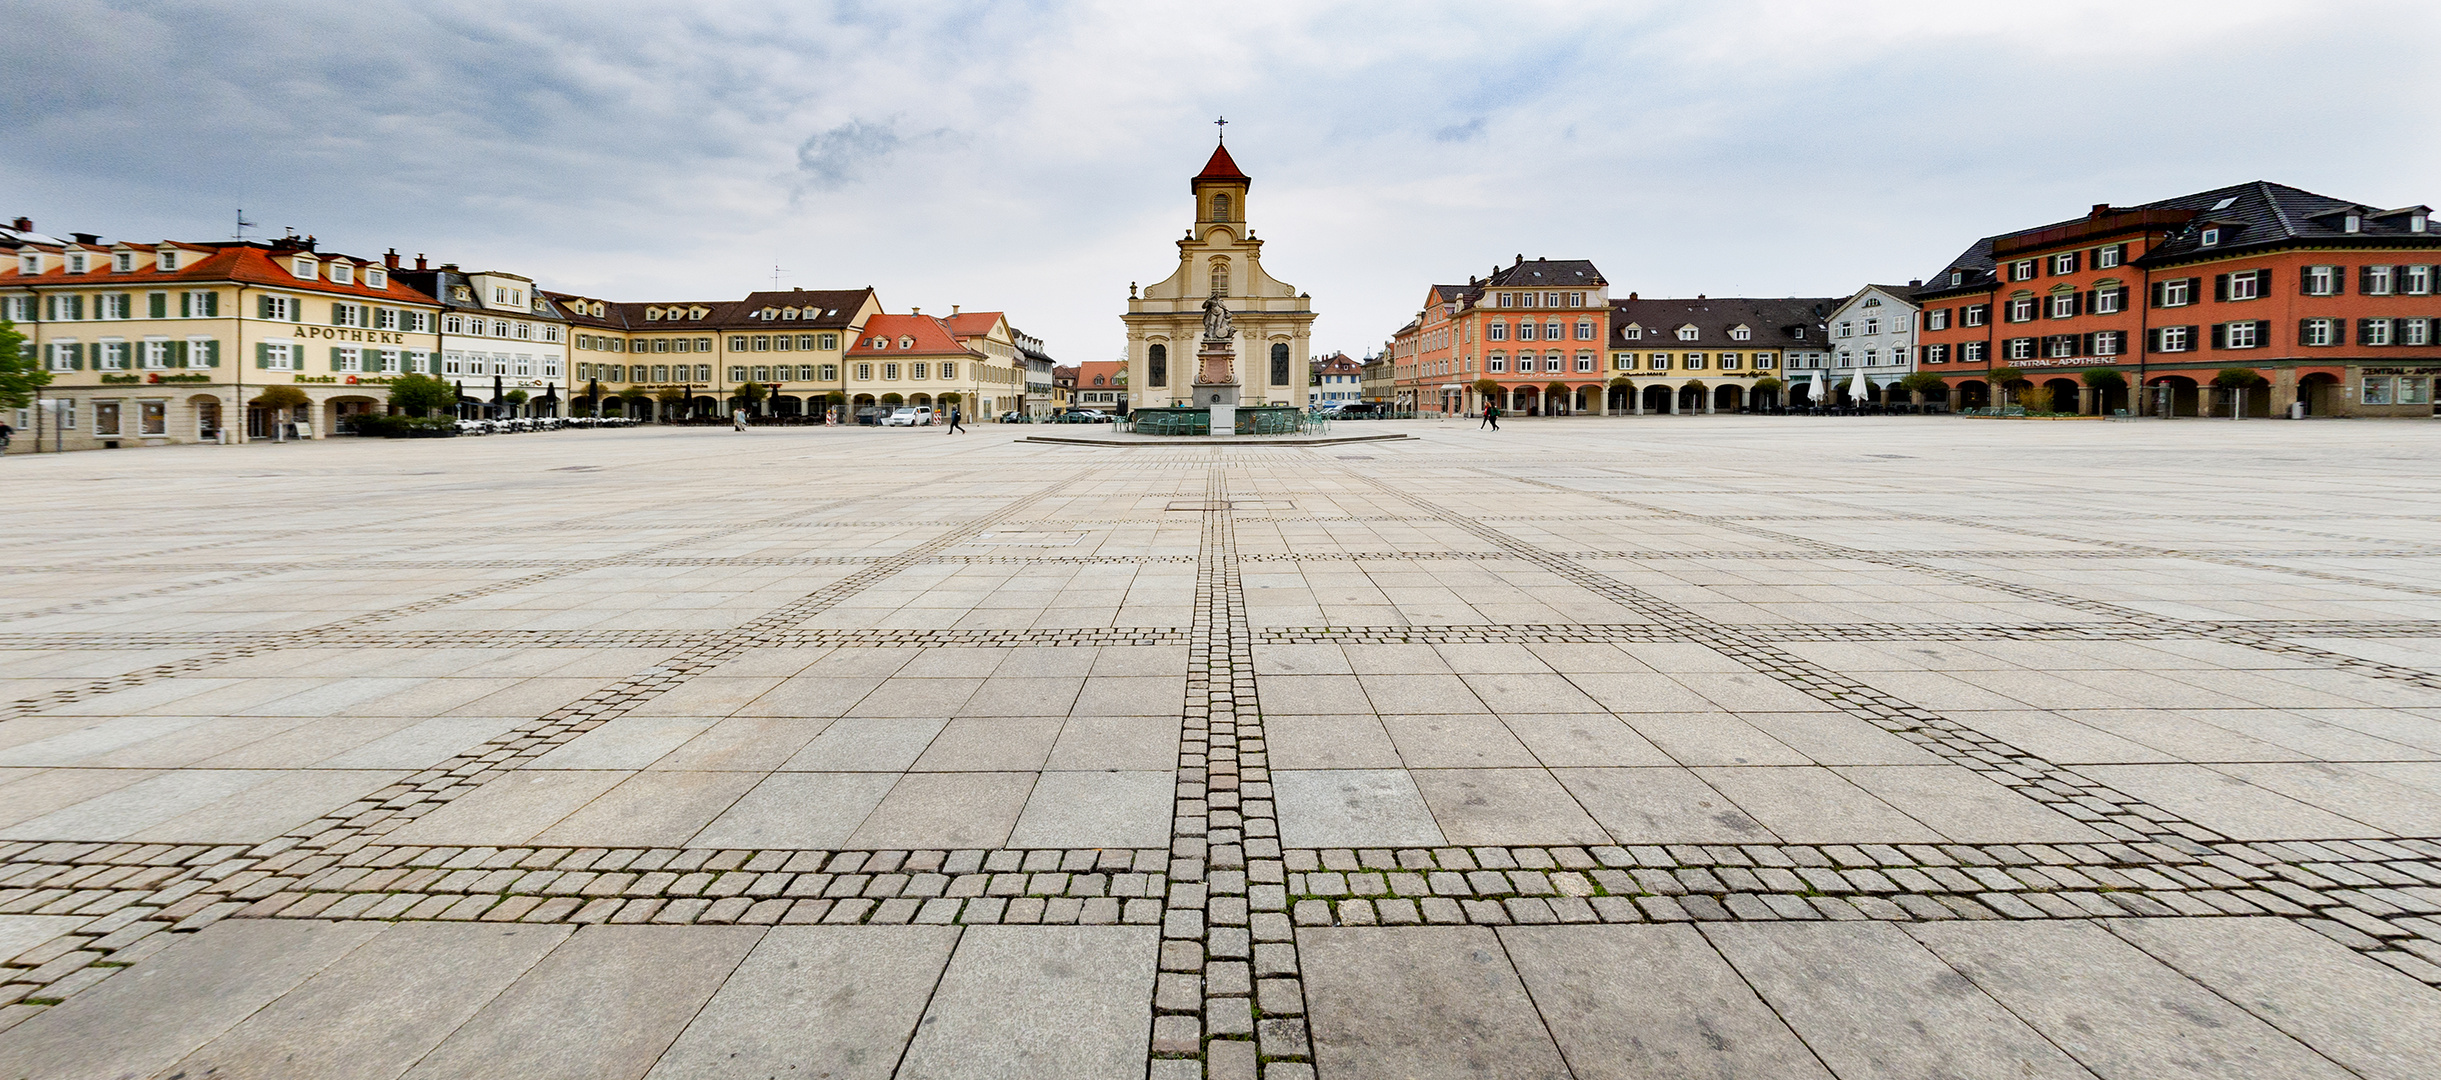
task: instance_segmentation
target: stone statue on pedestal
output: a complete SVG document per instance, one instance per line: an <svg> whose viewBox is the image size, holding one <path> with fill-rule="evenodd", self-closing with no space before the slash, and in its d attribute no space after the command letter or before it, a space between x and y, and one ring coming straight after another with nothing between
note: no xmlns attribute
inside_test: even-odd
<svg viewBox="0 0 2441 1080"><path fill-rule="evenodd" d="M1204 324L1203 338L1207 341L1227 341L1233 336L1231 314L1218 297L1208 298L1202 308Z"/></svg>

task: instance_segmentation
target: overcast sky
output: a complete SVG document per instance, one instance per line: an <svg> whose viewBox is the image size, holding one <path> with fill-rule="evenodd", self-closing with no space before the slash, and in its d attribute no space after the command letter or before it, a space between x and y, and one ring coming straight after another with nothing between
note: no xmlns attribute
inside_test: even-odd
<svg viewBox="0 0 2441 1080"><path fill-rule="evenodd" d="M1517 256L1594 259L1621 295L1828 295L1932 273L1977 236L2247 180L2270 179L2373 205L2441 203L2441 4L2212 2L1423 4L914 3L676 4L0 1L11 45L0 71L0 214L119 239L226 239L239 204L264 233L290 226L348 254L401 253L530 275L547 287L624 300L725 299L762 287L877 288L888 310L1002 309L1065 362L1116 356L1128 284L1166 278L1192 210L1185 183L1208 155L1222 113L1271 273L1314 295L1316 350L1364 354L1412 316L1431 282L1460 280Z"/></svg>

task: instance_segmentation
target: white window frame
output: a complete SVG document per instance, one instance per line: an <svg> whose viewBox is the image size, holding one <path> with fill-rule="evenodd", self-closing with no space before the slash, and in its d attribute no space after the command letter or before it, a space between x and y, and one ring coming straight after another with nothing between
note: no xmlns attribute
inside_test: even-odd
<svg viewBox="0 0 2441 1080"><path fill-rule="evenodd" d="M2161 306L2165 308L2189 306L2195 301L2192 279L2178 279L2163 283Z"/></svg>
<svg viewBox="0 0 2441 1080"><path fill-rule="evenodd" d="M2315 296L2326 296L2337 295L2337 283L2345 268L2331 265L2313 265L2305 268L2305 294Z"/></svg>
<svg viewBox="0 0 2441 1080"><path fill-rule="evenodd" d="M2097 249L2095 253L2094 268L2099 269L2113 268L2120 265L2120 246L2112 245Z"/></svg>
<svg viewBox="0 0 2441 1080"><path fill-rule="evenodd" d="M2173 352L2186 352L2193 351L2193 342L2187 328L2183 326L2162 327L2160 333L2161 351L2166 353Z"/></svg>
<svg viewBox="0 0 2441 1080"><path fill-rule="evenodd" d="M2123 294L2122 288L2096 290L2092 314L2108 314L2117 313L2122 310L2121 301Z"/></svg>
<svg viewBox="0 0 2441 1080"><path fill-rule="evenodd" d="M2067 275L2075 272L2076 257L2074 253L2060 253L2052 256L2052 273L2056 276Z"/></svg>
<svg viewBox="0 0 2441 1080"><path fill-rule="evenodd" d="M2405 272L2400 283L2401 292L2406 295L2429 295L2432 291L2433 265L2412 265L2403 268Z"/></svg>
<svg viewBox="0 0 2441 1080"><path fill-rule="evenodd" d="M2364 294L2372 296L2388 296L2395 294L2395 276L2393 268L2387 265L2366 267Z"/></svg>
<svg viewBox="0 0 2441 1080"><path fill-rule="evenodd" d="M2022 323L2035 321L2038 311L2036 297L2018 297L2008 300L2008 321L2012 323Z"/></svg>
<svg viewBox="0 0 2441 1080"><path fill-rule="evenodd" d="M2254 321L2242 321L2226 324L2223 331L2224 347L2232 349L2249 349L2259 347L2259 328Z"/></svg>
<svg viewBox="0 0 2441 1080"><path fill-rule="evenodd" d="M2014 360L2032 359L2034 352L2034 338L2017 338L2007 340L2007 359Z"/></svg>
<svg viewBox="0 0 2441 1080"><path fill-rule="evenodd" d="M2063 293L2051 296L2049 317L2054 319L2074 317L2075 313L2076 296L2072 293Z"/></svg>
<svg viewBox="0 0 2441 1080"><path fill-rule="evenodd" d="M2018 260L2011 264L2011 275L2010 280L2015 281L2033 280L2037 275L2037 260Z"/></svg>
<svg viewBox="0 0 2441 1080"><path fill-rule="evenodd" d="M2362 339L2359 344L2367 346L2388 346L2392 344L2392 320L2385 318L2375 318L2362 321Z"/></svg>

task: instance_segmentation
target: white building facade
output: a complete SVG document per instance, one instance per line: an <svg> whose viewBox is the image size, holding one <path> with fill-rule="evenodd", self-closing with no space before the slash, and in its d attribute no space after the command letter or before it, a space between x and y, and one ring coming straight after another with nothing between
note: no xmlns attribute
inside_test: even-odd
<svg viewBox="0 0 2441 1080"><path fill-rule="evenodd" d="M1908 299L1914 286L1878 285L1868 284L1835 308L1828 318L1831 366L1826 378L1838 388L1842 402L1857 373L1863 371L1878 400L1890 401L1894 392L1903 400L1904 391L1892 391L1893 386L1914 370L1917 306Z"/></svg>

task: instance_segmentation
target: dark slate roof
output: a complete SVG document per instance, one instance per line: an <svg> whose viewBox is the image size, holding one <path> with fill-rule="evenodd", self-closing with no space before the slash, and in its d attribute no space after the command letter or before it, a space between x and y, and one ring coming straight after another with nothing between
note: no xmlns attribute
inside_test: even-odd
<svg viewBox="0 0 2441 1080"><path fill-rule="evenodd" d="M405 281L417 289L435 298L447 309L506 316L512 313L488 305L475 298L460 300L456 298L456 288L469 285L471 278L487 272L466 272L447 266L437 269L394 269L389 272L393 278ZM528 291L536 302L529 315L550 320L574 320L572 311L564 309L551 293L536 286L522 275L502 274L528 281Z"/></svg>
<svg viewBox="0 0 2441 1080"><path fill-rule="evenodd" d="M1826 347L1825 317L1843 301L1836 297L1796 298L1698 298L1690 299L1615 299L1610 302L1611 342L1612 348L1692 347L1706 349L1734 348L1803 349ZM1687 323L1698 327L1699 339L1688 343L1677 342L1675 331ZM1740 324L1750 328L1752 339L1742 342L1731 340L1729 331ZM1622 335L1631 322L1647 331L1643 337L1632 341Z"/></svg>
<svg viewBox="0 0 2441 1080"><path fill-rule="evenodd" d="M2136 262L2140 265L2155 265L2303 242L2325 245L2382 247L2441 246L2441 231L2410 232L2410 215L2430 210L2424 206L2382 208L2342 200L2267 181L2254 181L2127 207L2100 207L2085 217L1982 238L1927 279L1914 296L1921 298L1961 291L1978 291L1996 283L1996 245L2054 230L2069 230L2104 213L2134 215L2149 212L2168 233ZM2208 248L2201 244L2201 231L2212 224L2222 228L2220 243ZM2359 232L2345 232L2344 216L2352 210L2361 216ZM1964 281L1953 287L1947 279L1952 270L1965 271ZM2063 239L2060 248L2077 246L2074 240Z"/></svg>
<svg viewBox="0 0 2441 1080"><path fill-rule="evenodd" d="M734 316L738 321L734 328L752 325L775 327L785 323L787 327L843 328L849 326L871 289L849 290L793 290L753 292L734 306ZM763 322L756 314L766 309L784 309L792 307L800 310L800 319Z"/></svg>
<svg viewBox="0 0 2441 1080"><path fill-rule="evenodd" d="M1477 296L1485 288L1593 288L1607 284L1595 264L1585 260L1523 260L1521 256L1511 267L1495 269L1490 277L1474 288Z"/></svg>

